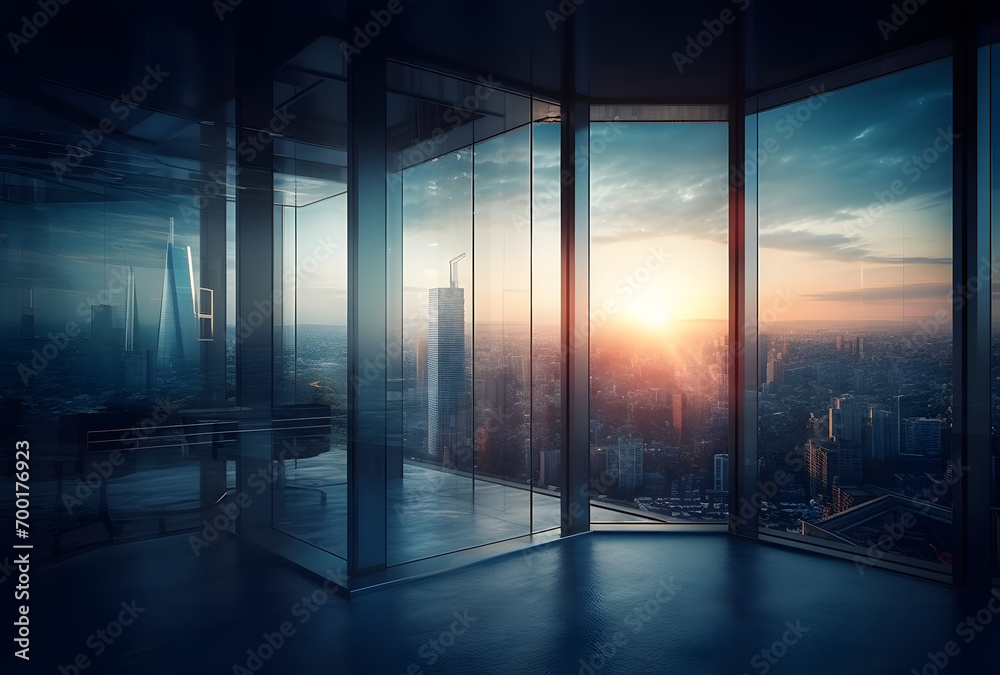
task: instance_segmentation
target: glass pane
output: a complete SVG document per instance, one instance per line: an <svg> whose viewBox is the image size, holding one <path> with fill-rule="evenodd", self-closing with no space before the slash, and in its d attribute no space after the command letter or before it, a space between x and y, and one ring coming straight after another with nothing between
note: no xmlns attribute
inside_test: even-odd
<svg viewBox="0 0 1000 675"><path fill-rule="evenodd" d="M236 329L228 323L235 261L232 220L233 131L224 118L205 124L143 109L143 139L128 132L140 122L134 119L110 132L76 128L40 106L0 96L0 119L14 148L0 179L0 322L6 326L0 348L6 365L0 378L0 433L7 448L26 440L31 460L31 544L39 560L101 545L202 528L215 515L235 482L233 349ZM115 110L112 100L63 88L51 97L64 109ZM13 476L0 501L0 509L13 513ZM51 154L56 147L68 149L63 156ZM228 518L213 527L229 527Z"/></svg>
<svg viewBox="0 0 1000 675"><path fill-rule="evenodd" d="M347 307L348 265L347 242L347 92L344 63L337 41L321 37L275 73L273 87L275 110L286 111L291 120L273 144L275 172L273 178L274 228L274 289L281 294L274 299L273 370L271 512L273 528L346 559L347 555Z"/></svg>
<svg viewBox="0 0 1000 675"><path fill-rule="evenodd" d="M416 382L414 404L404 406L402 473L400 478L390 478L388 488L388 558L390 565L482 543L476 533L473 503L472 399L471 394L472 261L473 155L471 146L412 167L402 172L403 328L404 366Z"/></svg>
<svg viewBox="0 0 1000 675"><path fill-rule="evenodd" d="M861 560L901 556L935 567L951 563L951 509L949 485L958 478L949 465L952 386L952 339L950 290L952 281L951 62L942 60L761 113L754 166L759 173L759 251L758 432L762 527L857 547Z"/></svg>
<svg viewBox="0 0 1000 675"><path fill-rule="evenodd" d="M993 278L991 288L991 360L992 366L991 407L992 487L992 512L991 516L992 530L993 571L996 584L1000 578L1000 478L997 473L1000 469L1000 383L1000 295L997 291L997 280ZM988 124L990 141L989 154L989 177L986 183L990 192L990 206L989 215L991 226L991 261L996 261L1000 255L1000 45L995 44L987 48L990 52L988 71L985 75L988 89L990 117Z"/></svg>
<svg viewBox="0 0 1000 675"><path fill-rule="evenodd" d="M561 317L560 125L556 123L537 123L533 125L531 243L531 268L532 322L530 371L531 378L532 472L533 489L532 530L537 531L560 526L560 504L558 494L562 487L561 462L562 435L560 315Z"/></svg>
<svg viewBox="0 0 1000 675"><path fill-rule="evenodd" d="M546 123L532 123L528 99L400 64L391 64L389 70L387 175L387 370L389 418L387 460L387 553L390 566L528 534L532 526L532 440L534 388L532 377L533 269L532 182L558 180L558 173L532 173L533 129ZM547 228L559 229L549 204ZM554 502L558 521L558 501L549 493L549 510ZM541 420L553 418L551 408L545 408Z"/></svg>
<svg viewBox="0 0 1000 675"><path fill-rule="evenodd" d="M718 123L594 123L591 127L591 477L594 522L648 520L686 522L724 519L728 512L728 399L726 361L728 338L728 252L727 125Z"/></svg>
<svg viewBox="0 0 1000 675"><path fill-rule="evenodd" d="M531 126L527 125L475 145L474 204L474 323L473 394L474 410L475 504L477 514L491 514L498 522L493 526L495 540L529 533L531 513L530 470L531 394L531 221L524 215L530 213L531 177Z"/></svg>

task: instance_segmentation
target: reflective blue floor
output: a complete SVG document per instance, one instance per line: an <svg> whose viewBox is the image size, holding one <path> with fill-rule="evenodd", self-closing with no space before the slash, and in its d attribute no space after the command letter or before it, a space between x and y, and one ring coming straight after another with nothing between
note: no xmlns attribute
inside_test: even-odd
<svg viewBox="0 0 1000 675"><path fill-rule="evenodd" d="M321 584L294 571L272 555L236 539L219 539L196 557L184 536L105 548L35 572L32 581L32 672L99 673L411 673L677 673L690 674L793 673L995 673L1000 662L1000 631L987 599L927 582L869 569L862 575L853 563L800 553L719 534L595 533L492 559L454 571L377 590L347 600L324 592ZM89 667L75 671L66 666L83 658Z"/></svg>

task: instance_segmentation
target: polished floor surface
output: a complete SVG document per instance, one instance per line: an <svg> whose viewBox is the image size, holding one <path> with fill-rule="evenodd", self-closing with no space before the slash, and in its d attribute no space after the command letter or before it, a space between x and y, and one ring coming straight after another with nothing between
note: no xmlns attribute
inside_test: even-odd
<svg viewBox="0 0 1000 675"><path fill-rule="evenodd" d="M238 539L221 538L195 556L185 535L92 551L57 565L33 570L31 585L32 672L172 674L228 673L575 673L792 674L853 673L1000 673L1000 630L988 599L928 582L864 568L862 574L854 563L796 552L720 534L594 533L491 559L453 571L376 590L347 600L324 591L322 584L295 571L270 554ZM0 587L6 595L13 585L10 577ZM75 670L67 667L75 661L88 667Z"/></svg>

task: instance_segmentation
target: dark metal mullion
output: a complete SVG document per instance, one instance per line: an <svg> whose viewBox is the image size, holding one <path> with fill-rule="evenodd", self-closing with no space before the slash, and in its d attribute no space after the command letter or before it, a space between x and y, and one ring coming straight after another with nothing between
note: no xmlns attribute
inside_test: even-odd
<svg viewBox="0 0 1000 675"><path fill-rule="evenodd" d="M974 26L968 17L958 16L954 35L953 66L953 133L957 135L953 159L953 280L957 292L953 306L953 416L951 472L959 472L952 482L953 523L953 579L955 584L975 591L988 592L992 582L992 567L990 525L991 452L990 439L990 369L979 364L990 364L989 322L990 318L990 235L988 222L980 223L978 208L978 58Z"/></svg>

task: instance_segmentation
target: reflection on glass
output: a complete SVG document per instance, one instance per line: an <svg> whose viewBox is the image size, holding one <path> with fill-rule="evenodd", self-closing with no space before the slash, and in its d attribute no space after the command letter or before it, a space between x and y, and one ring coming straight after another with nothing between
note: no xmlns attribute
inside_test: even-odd
<svg viewBox="0 0 1000 675"><path fill-rule="evenodd" d="M531 288L531 357L529 361L531 382L531 476L533 488L532 530L539 531L560 526L558 493L562 486L561 465L562 432L561 393L561 350L559 317L561 313L560 126L556 122L533 123L531 245L532 249Z"/></svg>
<svg viewBox="0 0 1000 675"><path fill-rule="evenodd" d="M274 486L274 527L345 558L347 549L347 459L346 438L347 384L347 197L342 184L330 183L326 190L332 197L316 192L319 183L314 179L312 201L302 206L285 208L282 284L286 288L280 351L276 340L276 352L285 356L279 380L276 373L275 457L278 464Z"/></svg>
<svg viewBox="0 0 1000 675"><path fill-rule="evenodd" d="M387 553L391 565L495 542L558 526L559 379L559 125L531 120L529 99L401 66L391 72L389 167L400 167L387 178L389 299L387 367L389 414ZM459 92L457 107L442 106L426 87L440 80ZM557 458L545 475L546 487L533 491L540 478L542 447ZM476 100L477 116L461 107ZM542 188L550 193L549 198L531 199ZM540 356L538 371L533 368L534 355Z"/></svg>
<svg viewBox="0 0 1000 675"><path fill-rule="evenodd" d="M727 125L718 123L591 123L591 494L602 508L593 510L592 521L653 519L685 522L723 519L728 511L728 394L727 385L728 303L728 248Z"/></svg>
<svg viewBox="0 0 1000 675"><path fill-rule="evenodd" d="M991 516L993 543L993 567L995 579L1000 577L1000 477L998 473L1000 469L1000 406L1000 294L996 289L997 280L993 278L991 298L991 383L991 432L992 508ZM1000 255L1000 45L995 44L984 49L989 50L989 71L986 75L989 88L991 118L989 124L991 146L986 150L989 154L989 174L991 241L991 260L996 261Z"/></svg>
<svg viewBox="0 0 1000 675"><path fill-rule="evenodd" d="M852 546L877 557L903 556L930 564L949 565L951 521L950 485L958 477L949 464L952 386L951 277L952 273L951 120L950 62L939 61L761 113L755 167L759 174L759 263L758 420L760 525L765 528L797 533Z"/></svg>
<svg viewBox="0 0 1000 675"><path fill-rule="evenodd" d="M531 125L527 125L475 145L474 204L474 343L473 374L475 486L477 512L487 510L511 526L511 531L519 534L529 532L531 512L530 473L531 389L531 231L529 218L531 188Z"/></svg>
<svg viewBox="0 0 1000 675"><path fill-rule="evenodd" d="M36 140L43 136L65 138L70 146L80 142L80 130L44 112L8 100L1 122L23 151L0 177L4 190L0 235L0 323L4 328L0 349L6 366L0 375L0 434L11 449L15 440L28 440L31 447L32 544L40 559L105 544L197 527L225 497L234 472L234 437L228 434L235 398L227 361L233 328L225 322L234 261L228 254L235 238L225 225L234 208L226 187L201 176L226 174L236 154L226 149L234 131L225 125L180 124L169 138L156 139L157 152L136 148L124 133L67 167L52 163L52 153ZM0 501L0 509L13 508L13 484ZM111 103L95 96L90 103L100 110ZM135 172L140 164L162 168ZM150 123L157 125L158 113L150 112ZM190 147L200 148L201 155L191 156Z"/></svg>

